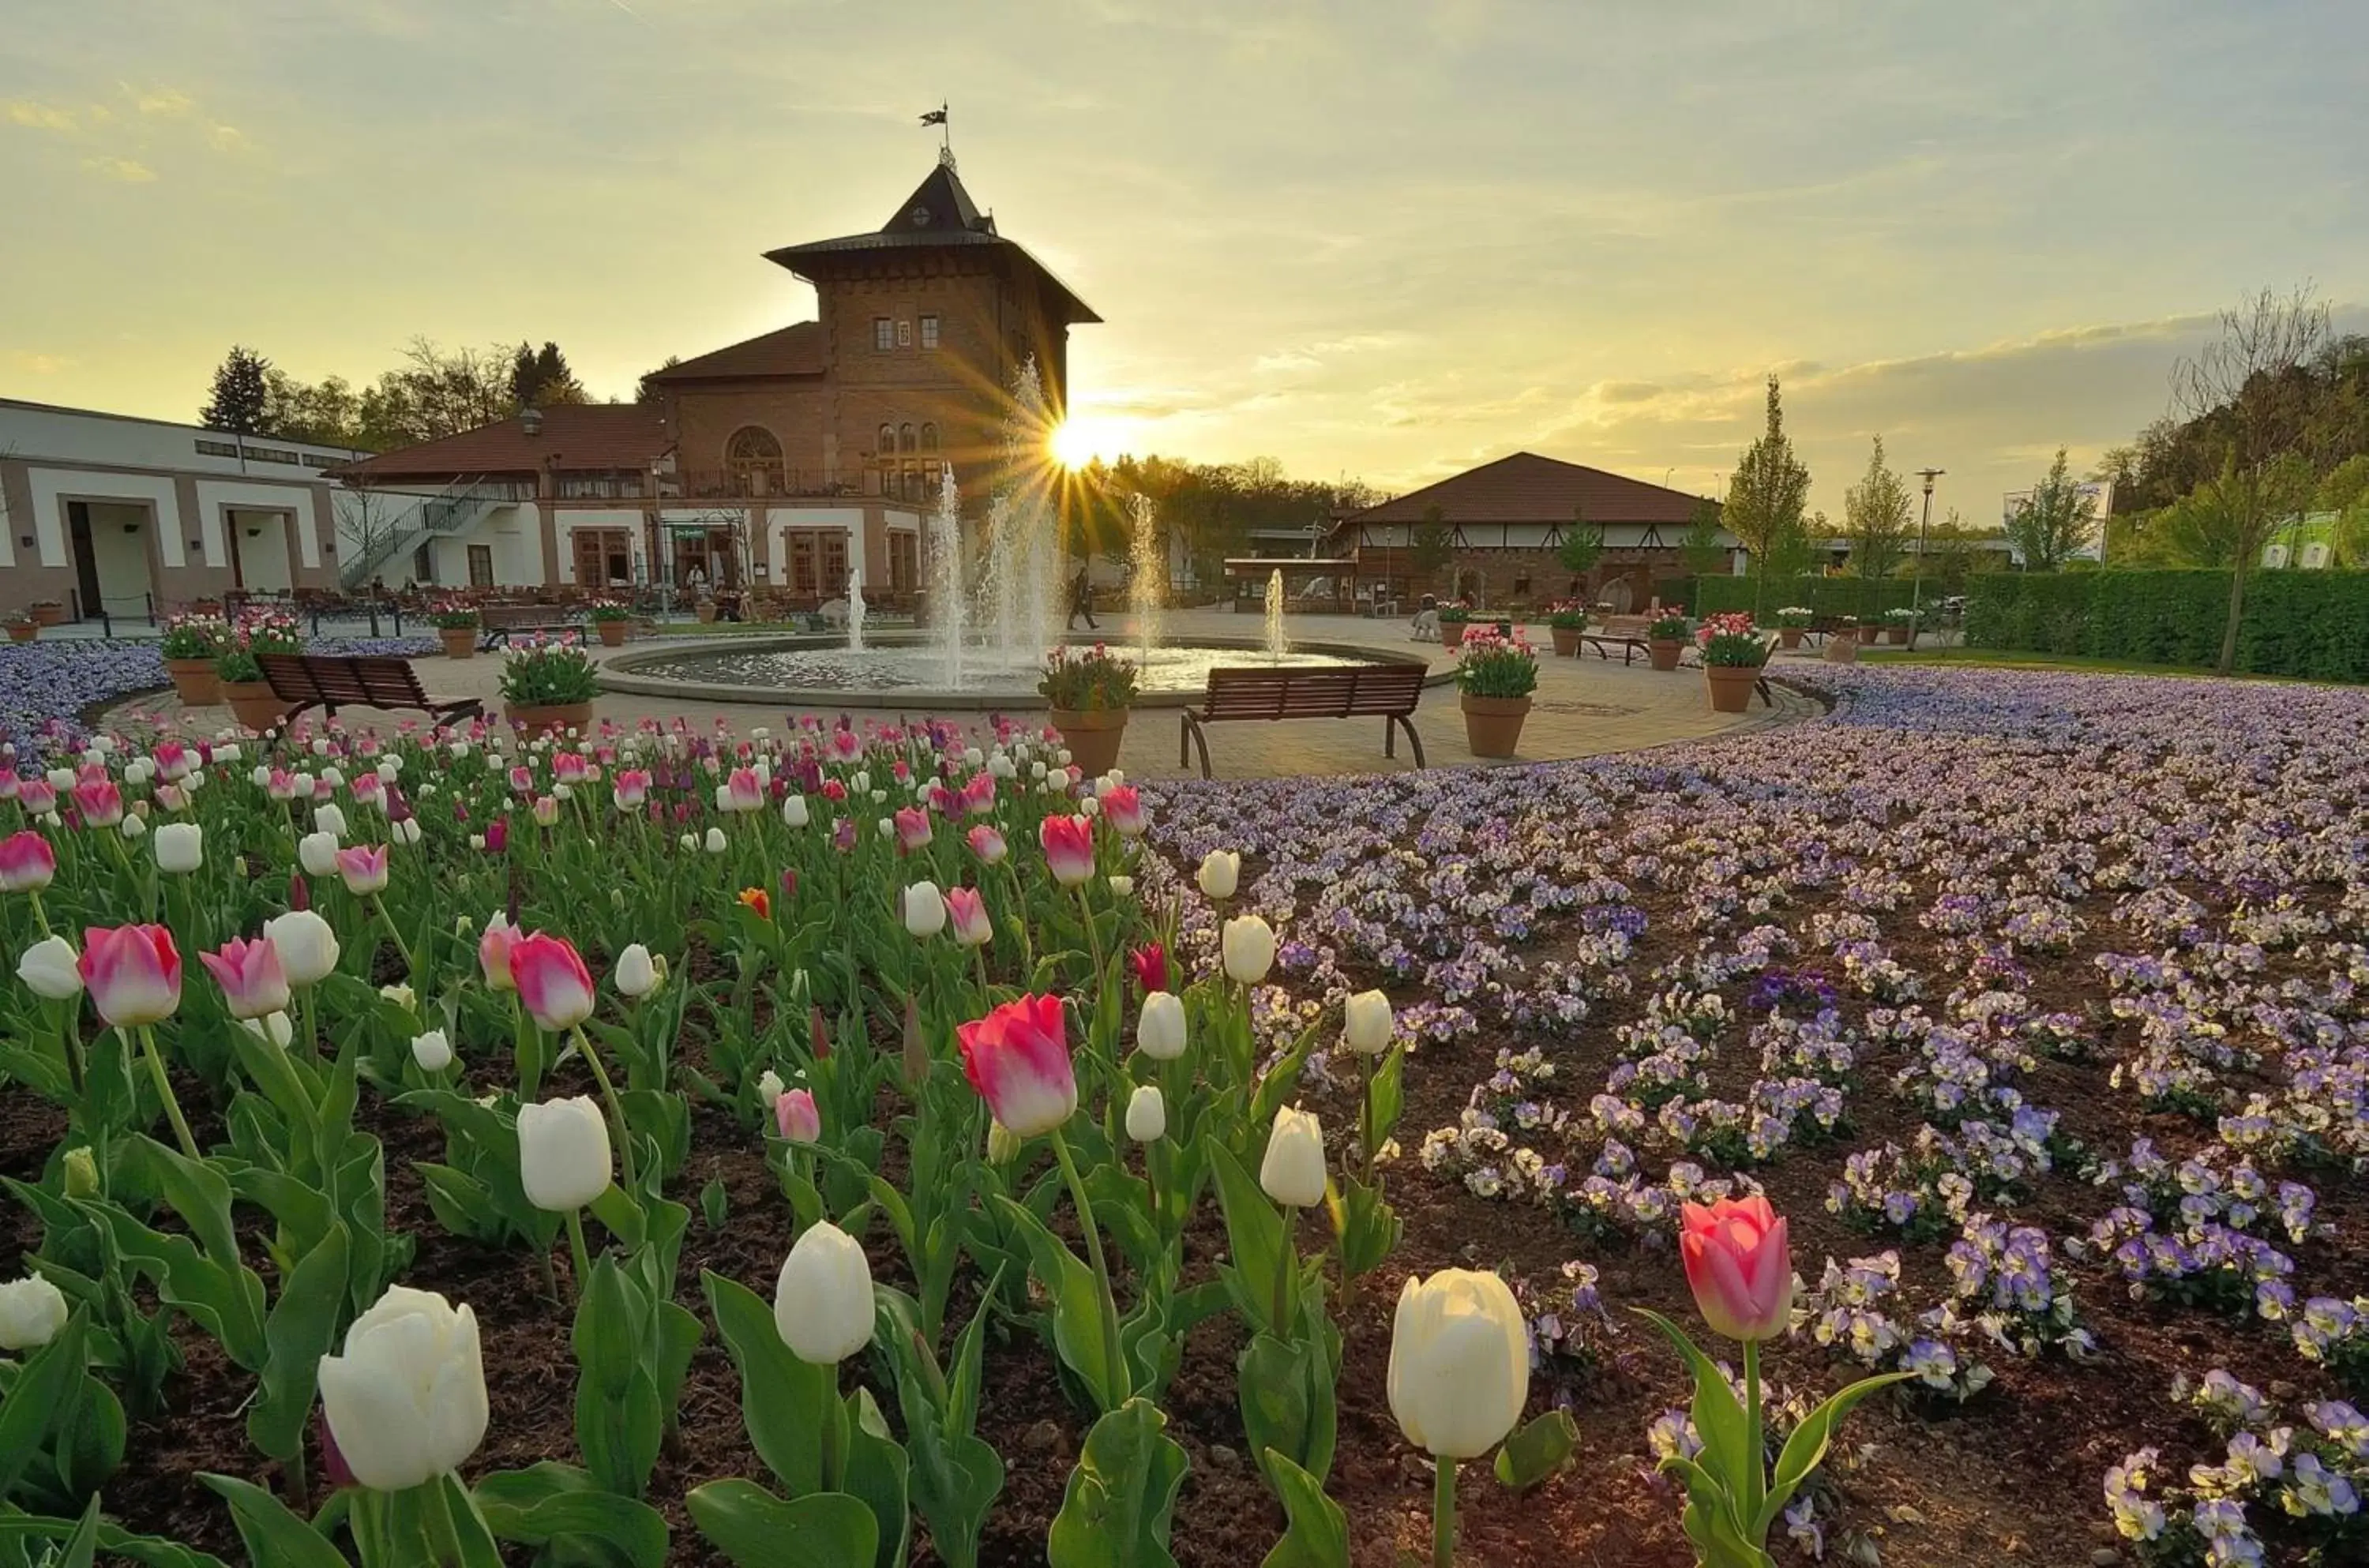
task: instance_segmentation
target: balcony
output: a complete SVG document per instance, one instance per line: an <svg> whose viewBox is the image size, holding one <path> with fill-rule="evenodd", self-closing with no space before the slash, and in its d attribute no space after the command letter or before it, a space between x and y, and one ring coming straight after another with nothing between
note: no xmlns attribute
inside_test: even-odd
<svg viewBox="0 0 2369 1568"><path fill-rule="evenodd" d="M682 470L656 475L658 499L670 500L748 501L779 498L852 496L866 493L865 485L845 476L827 478L822 472L794 469L761 469L746 471Z"/></svg>

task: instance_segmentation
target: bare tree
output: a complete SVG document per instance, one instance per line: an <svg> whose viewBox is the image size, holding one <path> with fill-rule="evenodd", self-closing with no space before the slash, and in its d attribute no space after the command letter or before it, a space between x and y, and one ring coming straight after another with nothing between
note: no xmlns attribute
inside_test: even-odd
<svg viewBox="0 0 2369 1568"><path fill-rule="evenodd" d="M365 487L349 486L332 492L333 513L339 540L340 578L348 589L362 588L383 567L399 534L417 524L418 497L392 496ZM406 523L406 513L413 513Z"/></svg>
<svg viewBox="0 0 2369 1568"><path fill-rule="evenodd" d="M2309 367L2330 341L2329 309L2307 281L2284 294L2267 288L2220 315L2220 338L2193 357L2182 360L2172 373L2172 401L2175 410L2199 424L2222 452L2221 474L2215 486L2235 555L2229 604L2217 668L2225 675L2234 668L2248 577L2273 529L2307 499L2314 445L2327 423L2317 417L2326 393Z"/></svg>

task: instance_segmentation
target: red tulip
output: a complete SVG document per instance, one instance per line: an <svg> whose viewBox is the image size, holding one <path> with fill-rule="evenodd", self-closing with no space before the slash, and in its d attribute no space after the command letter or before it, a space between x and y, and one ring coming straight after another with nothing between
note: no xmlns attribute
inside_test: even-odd
<svg viewBox="0 0 2369 1568"><path fill-rule="evenodd" d="M751 910L761 920L771 920L771 897L765 889L759 887L750 887L742 889L738 896L738 901Z"/></svg>
<svg viewBox="0 0 2369 1568"><path fill-rule="evenodd" d="M1139 989L1147 995L1168 990L1168 969L1166 955L1162 944L1155 941L1130 952L1129 958Z"/></svg>
<svg viewBox="0 0 2369 1568"><path fill-rule="evenodd" d="M200 952L200 962L223 990L233 1018L258 1019L288 1008L291 988L275 944L268 936L256 940L231 939L216 953Z"/></svg>
<svg viewBox="0 0 2369 1568"><path fill-rule="evenodd" d="M1742 1200L1722 1200L1708 1207L1690 1203L1683 1205L1681 1251L1688 1279L1704 1320L1714 1332L1739 1341L1765 1340L1783 1334L1788 1324L1793 1291L1792 1270L1785 1219L1776 1215L1765 1197L1755 1196Z"/></svg>
<svg viewBox="0 0 2369 1568"><path fill-rule="evenodd" d="M1093 869L1093 844L1091 820L1083 816L1048 816L1040 824L1040 843L1054 879L1063 887L1078 887L1091 878Z"/></svg>
<svg viewBox="0 0 2369 1568"><path fill-rule="evenodd" d="M591 978L578 952L568 940L541 932L520 936L509 948L509 968L523 1006L540 1027L552 1032L561 1032L579 1024L594 1011L594 990Z"/></svg>
<svg viewBox="0 0 2369 1568"><path fill-rule="evenodd" d="M985 1018L959 1025L956 1033L966 1075L987 1104L996 1121L1022 1139L1059 1128L1077 1109L1077 1088L1066 1037L1064 1007L1059 996L1032 994L993 1009Z"/></svg>
<svg viewBox="0 0 2369 1568"><path fill-rule="evenodd" d="M88 928L78 967L91 999L103 1021L111 1026L127 1027L154 1024L171 1016L177 1007L181 987L181 962L169 931L163 926L132 924L111 929Z"/></svg>
<svg viewBox="0 0 2369 1568"><path fill-rule="evenodd" d="M1136 838L1144 833L1149 827L1149 816L1141 804L1139 792L1135 785L1117 785L1104 792L1100 798L1102 813L1116 833L1125 838Z"/></svg>
<svg viewBox="0 0 2369 1568"><path fill-rule="evenodd" d="M0 841L0 891L37 891L49 887L54 876L56 865L55 854L44 835L26 829Z"/></svg>

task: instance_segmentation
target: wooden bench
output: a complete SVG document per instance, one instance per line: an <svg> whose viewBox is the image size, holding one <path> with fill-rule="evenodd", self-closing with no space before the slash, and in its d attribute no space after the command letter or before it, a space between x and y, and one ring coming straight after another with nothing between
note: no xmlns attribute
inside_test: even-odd
<svg viewBox="0 0 2369 1568"><path fill-rule="evenodd" d="M481 648L487 651L507 645L514 633L559 633L582 630L580 619L567 607L551 604L506 605L489 604L479 607L478 613L482 633Z"/></svg>
<svg viewBox="0 0 2369 1568"><path fill-rule="evenodd" d="M1385 756L1394 757L1396 731L1404 729L1418 769L1425 765L1423 745L1411 719L1423 691L1427 670L1420 665L1375 664L1335 668L1278 669L1250 667L1212 668L1200 707L1183 710L1180 738L1180 765L1187 761L1197 746L1202 777L1212 777L1204 726L1216 722L1381 716L1385 719Z"/></svg>
<svg viewBox="0 0 2369 1568"><path fill-rule="evenodd" d="M1610 647L1622 647L1624 666L1630 665L1636 657L1648 655L1650 651L1648 632L1654 617L1638 614L1617 614L1605 617L1600 627L1582 632L1579 640L1584 647L1592 647L1601 658L1608 660Z"/></svg>
<svg viewBox="0 0 2369 1568"><path fill-rule="evenodd" d="M484 716L481 700L433 698L424 693L411 663L399 657L284 655L268 654L258 658L276 698L292 704L289 716L317 705L333 718L339 705L361 705L383 709L414 709L430 714L441 723Z"/></svg>

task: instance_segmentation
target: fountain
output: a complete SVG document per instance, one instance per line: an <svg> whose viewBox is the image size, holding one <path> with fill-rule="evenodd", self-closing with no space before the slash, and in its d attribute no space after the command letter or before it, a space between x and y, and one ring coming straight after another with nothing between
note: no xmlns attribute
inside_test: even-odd
<svg viewBox="0 0 2369 1568"><path fill-rule="evenodd" d="M1162 642L1162 613L1166 598L1165 560L1156 531L1155 509L1150 498L1139 492L1128 500L1132 525L1130 557L1131 572L1128 588L1129 607L1136 624L1136 638L1140 660L1148 665Z"/></svg>
<svg viewBox="0 0 2369 1568"><path fill-rule="evenodd" d="M963 686L963 660L968 619L968 606L962 580L962 555L958 492L951 464L942 465L939 502L928 523L931 612L944 680L949 690Z"/></svg>
<svg viewBox="0 0 2369 1568"><path fill-rule="evenodd" d="M1286 592L1283 574L1278 567L1271 572L1265 592L1265 646L1271 662L1279 663L1289 654L1290 645L1285 628Z"/></svg>
<svg viewBox="0 0 2369 1568"><path fill-rule="evenodd" d="M847 618L848 649L851 654L861 654L864 649L864 624L866 607L863 593L860 569L850 567L847 594Z"/></svg>

